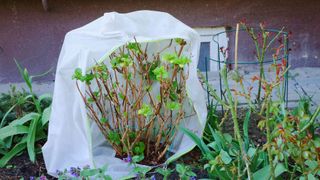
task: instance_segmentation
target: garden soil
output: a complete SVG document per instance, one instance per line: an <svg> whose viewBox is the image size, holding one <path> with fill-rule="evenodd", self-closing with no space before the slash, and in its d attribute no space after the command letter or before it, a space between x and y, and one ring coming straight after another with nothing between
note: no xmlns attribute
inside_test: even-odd
<svg viewBox="0 0 320 180"><path fill-rule="evenodd" d="M12 159L5 168L0 168L0 180L7 179L12 180L17 180L22 178L26 179L30 179L30 177L38 177L44 175L49 179L57 179L48 175L46 170L42 156L39 154L35 163L30 162L29 158L26 152L19 156ZM208 178L207 172L203 169L204 161L201 160L201 153L198 148L194 148L194 149L176 161L174 163L170 164L168 168L174 169L175 164L179 163L191 166L193 170L197 175L197 178ZM258 115L252 114L249 125L249 136L257 146L262 146L266 140L263 133L256 127L260 119ZM231 116L225 120L224 127L224 132L233 133L233 125L232 121ZM240 121L240 125L243 124L240 119L244 119L246 112L244 109L238 109L238 117ZM157 180L163 179L161 175L157 173L150 172L149 174L150 176L154 175ZM168 178L171 180L179 179L179 175L175 172ZM222 112L217 112L220 120Z"/></svg>

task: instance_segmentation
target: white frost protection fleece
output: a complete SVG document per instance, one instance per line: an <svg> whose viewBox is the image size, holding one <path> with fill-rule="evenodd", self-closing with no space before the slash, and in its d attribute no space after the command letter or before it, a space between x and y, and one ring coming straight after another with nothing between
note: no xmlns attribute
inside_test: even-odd
<svg viewBox="0 0 320 180"><path fill-rule="evenodd" d="M58 62L56 74L51 116L49 123L49 127L48 140L42 149L47 170L50 175L57 176L56 171L72 167L83 167L88 165L92 168L96 168L101 167L106 164L108 165L107 174L114 179L121 179L130 176L131 167L126 163L120 159L116 158L114 150L108 144L94 122L87 117L85 104L82 99L76 87L76 83L72 76L76 68L81 68L83 72L94 65L99 60L126 43L136 41L140 43L149 42L156 42L176 38L180 38L184 39L189 43L190 47L185 50L190 57L192 61L189 68L189 77L187 81L187 93L191 107L194 112L193 115L183 119L182 124L189 129L196 133L199 137L201 136L205 125L207 112L204 92L197 76L197 67L199 55L199 36L194 30L167 13L154 11L137 11L124 14L113 12L104 14L104 16L82 27L71 31L66 34ZM173 143L171 151L175 153L165 161L168 163L188 152L196 146L191 139L181 133L178 133ZM80 83L80 90L86 89L84 83Z"/></svg>

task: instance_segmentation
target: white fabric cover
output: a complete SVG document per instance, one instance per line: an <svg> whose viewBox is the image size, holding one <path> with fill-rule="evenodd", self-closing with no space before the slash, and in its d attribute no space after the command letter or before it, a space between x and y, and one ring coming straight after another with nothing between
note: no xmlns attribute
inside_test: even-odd
<svg viewBox="0 0 320 180"><path fill-rule="evenodd" d="M56 171L72 167L82 167L88 165L91 167L100 167L108 163L108 169L107 173L114 179L121 179L129 175L130 169L128 164L119 159L114 157L115 153L112 148L108 145L100 132L94 122L87 118L85 105L76 87L75 80L71 80L75 69L79 67L84 71L93 65L100 59L118 47L127 43L135 38L139 42L148 42L176 38L182 38L190 42L190 48L188 49L192 62L189 70L190 74L187 83L187 94L196 114L183 120L186 127L201 136L205 125L207 112L204 94L197 76L197 67L199 54L199 36L194 30L167 13L154 11L137 11L124 14L113 12L104 14L104 16L80 28L71 31L66 34L58 62L56 74L51 116L49 123L49 127L48 140L42 149L47 170L50 175L56 176ZM191 150L195 145L189 138L180 133L175 139L172 151L176 153L167 159L167 163L171 161ZM81 91L86 87L80 82Z"/></svg>

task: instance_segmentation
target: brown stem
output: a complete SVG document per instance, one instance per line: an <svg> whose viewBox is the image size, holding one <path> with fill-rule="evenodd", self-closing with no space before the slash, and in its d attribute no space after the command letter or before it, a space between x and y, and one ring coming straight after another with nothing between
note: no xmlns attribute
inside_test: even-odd
<svg viewBox="0 0 320 180"><path fill-rule="evenodd" d="M108 130L105 129L101 124L97 115L91 106L90 106L85 97L81 91L79 87L78 82L76 82L76 86L78 90L78 91L84 102L88 108L91 115L91 119L93 119L96 123L98 126L98 127L106 139L113 147L116 152L121 155L122 153L120 149L119 151L119 147L115 145L111 142L109 141L107 131L110 131L110 129Z"/></svg>

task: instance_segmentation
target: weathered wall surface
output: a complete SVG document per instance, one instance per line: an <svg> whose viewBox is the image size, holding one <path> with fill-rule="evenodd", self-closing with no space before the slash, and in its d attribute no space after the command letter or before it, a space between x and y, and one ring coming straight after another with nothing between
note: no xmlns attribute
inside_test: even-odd
<svg viewBox="0 0 320 180"><path fill-rule="evenodd" d="M40 0L0 0L0 83L4 83L20 81L20 78L14 63L13 58L18 60L34 74L42 72L56 66L59 53L65 33L73 29L81 26L103 15L103 13L113 11L124 12L145 9L165 11L170 13L187 24L194 27L205 26L234 26L241 18L246 18L248 22L255 24L261 21L265 21L269 27L280 28L284 25L287 30L293 33L290 41L290 45L292 49L290 57L293 67L312 67L316 66L320 67L320 55L319 51L320 45L320 0L314 0L216 0L114 0L48 0L50 10L47 12L44 11ZM54 72L42 79L41 81L54 81Z"/></svg>

